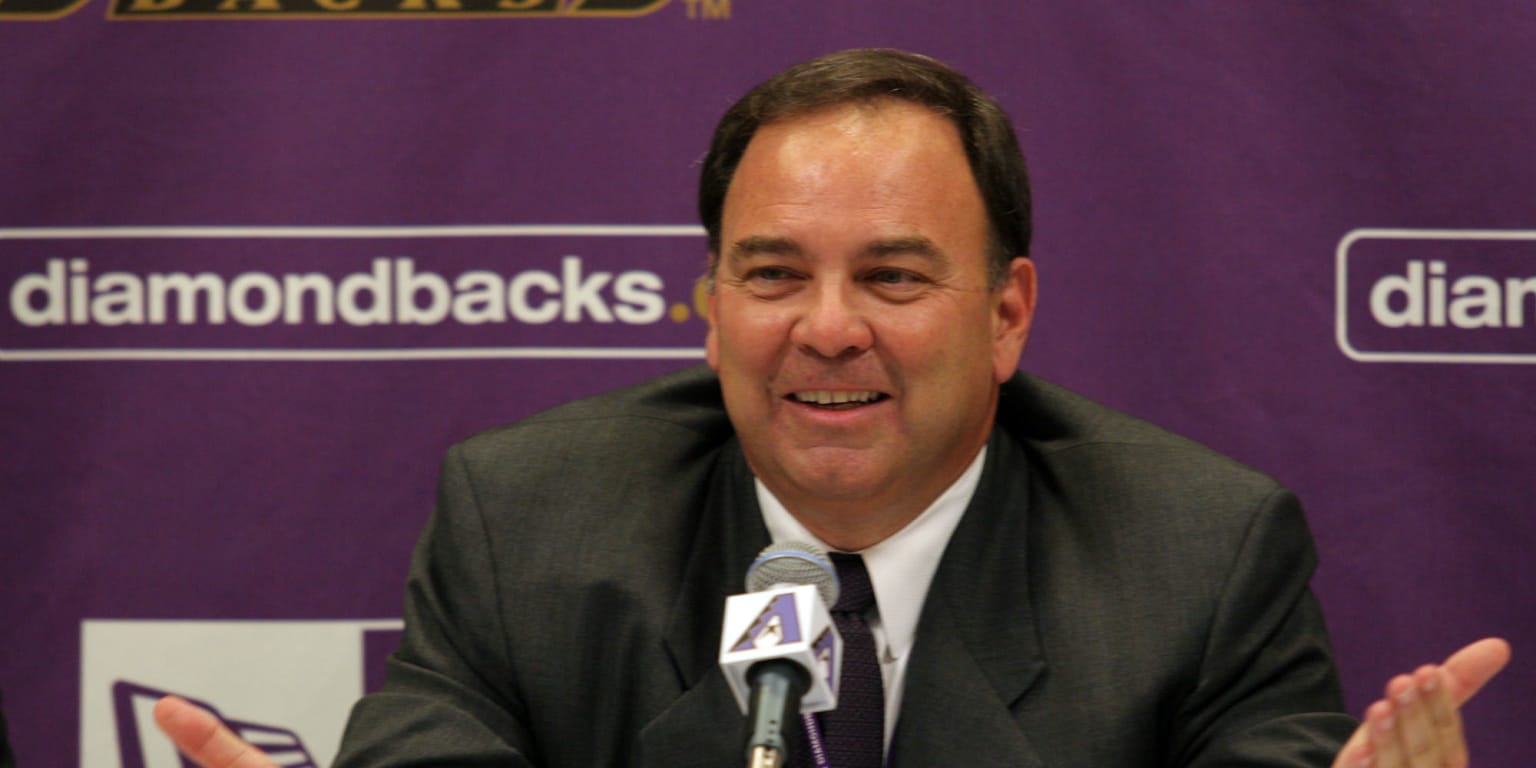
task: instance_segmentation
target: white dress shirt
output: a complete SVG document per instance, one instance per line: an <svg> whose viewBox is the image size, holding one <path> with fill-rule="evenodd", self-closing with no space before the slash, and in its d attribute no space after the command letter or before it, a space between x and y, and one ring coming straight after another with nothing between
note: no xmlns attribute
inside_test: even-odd
<svg viewBox="0 0 1536 768"><path fill-rule="evenodd" d="M856 553L862 556L877 600L874 610L867 616L881 663L885 702L884 744L888 752L901 704L905 672L925 597L948 542L978 486L986 453L985 444L965 471L926 510L899 531L871 547ZM758 479L754 478L757 500L771 539L775 542L796 541L812 543L828 551L833 549L809 532Z"/></svg>

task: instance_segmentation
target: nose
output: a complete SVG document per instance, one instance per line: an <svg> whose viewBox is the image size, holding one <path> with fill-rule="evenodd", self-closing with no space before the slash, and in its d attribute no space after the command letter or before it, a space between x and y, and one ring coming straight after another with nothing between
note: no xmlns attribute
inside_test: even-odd
<svg viewBox="0 0 1536 768"><path fill-rule="evenodd" d="M803 313L797 320L791 332L791 341L800 349L815 356L830 359L852 358L869 349L873 342L873 332L863 310L855 305L855 299L846 287L830 281L818 283L807 297L808 301Z"/></svg>

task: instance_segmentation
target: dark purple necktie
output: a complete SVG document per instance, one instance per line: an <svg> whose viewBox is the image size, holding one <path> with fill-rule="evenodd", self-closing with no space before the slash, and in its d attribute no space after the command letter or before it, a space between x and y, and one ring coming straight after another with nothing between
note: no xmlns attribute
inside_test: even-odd
<svg viewBox="0 0 1536 768"><path fill-rule="evenodd" d="M832 552L830 556L836 569L839 582L839 599L830 612L843 642L843 657L837 709L821 714L819 718L828 760L832 768L881 768L883 756L884 712L883 680L873 636L864 615L875 605L874 591L860 555ZM807 768L816 764L807 754L797 757L796 765Z"/></svg>

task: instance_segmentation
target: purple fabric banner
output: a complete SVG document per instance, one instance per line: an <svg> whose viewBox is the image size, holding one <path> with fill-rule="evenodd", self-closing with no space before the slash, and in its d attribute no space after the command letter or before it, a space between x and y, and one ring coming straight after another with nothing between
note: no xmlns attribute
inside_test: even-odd
<svg viewBox="0 0 1536 768"><path fill-rule="evenodd" d="M1520 766L1536 757L1522 707L1536 686L1534 584L1536 379L1536 99L1536 14L1519 2L933 2L875 0L0 0L0 446L0 684L20 766L175 765L147 744L122 754L144 720L143 695L113 703L114 690L168 690L204 700L235 721L289 734L326 765L346 709L311 691L307 663L334 666L325 691L360 695L393 629L410 548L432 504L438 458L450 442L555 404L698 362L704 328L695 283L706 253L692 209L697 166L717 116L751 85L790 63L847 46L913 48L951 62L997 96L1017 121L1035 184L1041 308L1024 367L1268 470L1304 499L1323 560L1314 584L1330 619L1351 708L1358 714L1389 677L1489 634L1511 639L1516 661L1465 712L1479 766ZM219 622L266 625L231 644Z"/></svg>

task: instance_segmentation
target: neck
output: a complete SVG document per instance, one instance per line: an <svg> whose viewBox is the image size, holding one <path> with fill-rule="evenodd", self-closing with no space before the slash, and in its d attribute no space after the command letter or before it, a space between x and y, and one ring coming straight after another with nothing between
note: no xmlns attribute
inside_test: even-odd
<svg viewBox="0 0 1536 768"><path fill-rule="evenodd" d="M870 497L831 499L798 492L799 488L779 489L760 477L758 481L784 511L820 541L837 550L857 552L877 545L906 528L952 490L965 474L973 468L979 473L978 463L982 454L979 448L977 455L936 484L918 489L909 488L905 494L882 494L876 498ZM967 499L978 477L967 489Z"/></svg>
<svg viewBox="0 0 1536 768"><path fill-rule="evenodd" d="M920 515L932 501L931 499L920 507L891 514L888 509L881 514L872 514L867 510L845 509L797 509L786 505L791 515L819 539L838 551L857 552L872 547L900 531Z"/></svg>

